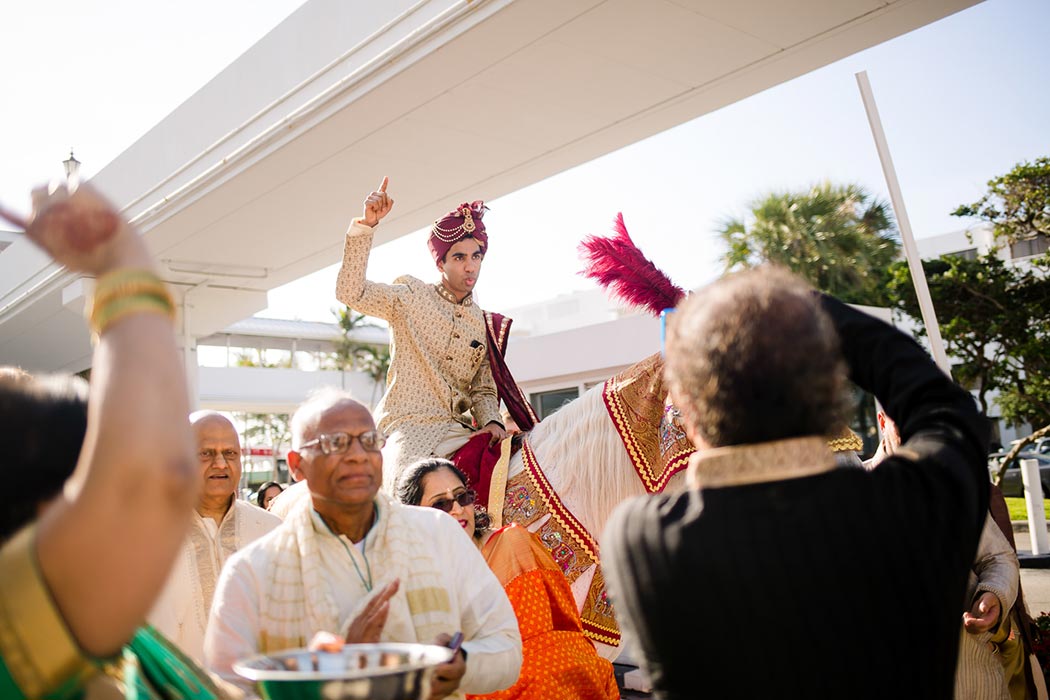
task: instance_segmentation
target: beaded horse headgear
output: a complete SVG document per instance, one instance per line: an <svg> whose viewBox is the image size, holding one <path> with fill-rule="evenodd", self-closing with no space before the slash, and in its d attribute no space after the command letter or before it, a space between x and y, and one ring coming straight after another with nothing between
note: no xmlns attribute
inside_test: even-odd
<svg viewBox="0 0 1050 700"><path fill-rule="evenodd" d="M483 253L487 251L488 237L482 219L487 208L480 199L471 203L463 203L433 224L428 241L428 246L436 262L441 261L454 244L467 237L472 237L480 244Z"/></svg>

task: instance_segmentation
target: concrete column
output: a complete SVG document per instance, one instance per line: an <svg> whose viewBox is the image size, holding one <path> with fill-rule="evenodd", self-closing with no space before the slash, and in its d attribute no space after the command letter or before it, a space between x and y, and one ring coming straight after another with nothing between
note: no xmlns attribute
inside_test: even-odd
<svg viewBox="0 0 1050 700"><path fill-rule="evenodd" d="M182 341L182 348L184 360L184 369L186 377L190 412L195 411L199 406L199 376L197 350L197 338L188 335L184 335Z"/></svg>
<svg viewBox="0 0 1050 700"><path fill-rule="evenodd" d="M204 281L182 292L179 308L181 312L181 335L184 369L187 385L189 407L191 412L196 410L199 406L199 399L200 393L197 348L197 337L191 333L191 312L193 308L189 298L193 292L206 286L208 281Z"/></svg>

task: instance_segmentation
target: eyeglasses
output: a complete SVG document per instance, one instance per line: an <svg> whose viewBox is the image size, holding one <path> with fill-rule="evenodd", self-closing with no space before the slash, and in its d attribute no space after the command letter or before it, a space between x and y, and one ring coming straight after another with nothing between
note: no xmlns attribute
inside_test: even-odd
<svg viewBox="0 0 1050 700"><path fill-rule="evenodd" d="M215 462L220 455L226 463L231 464L238 462L240 459L240 451L231 448L225 449L220 452L212 448L205 448L198 451L198 458L202 464L210 464Z"/></svg>
<svg viewBox="0 0 1050 700"><path fill-rule="evenodd" d="M477 493L473 490L467 490L456 495L451 499L445 498L437 500L431 503L430 507L438 509L447 513L451 511L453 507L453 502L458 503L461 507L465 507L474 504L477 498Z"/></svg>
<svg viewBox="0 0 1050 700"><path fill-rule="evenodd" d="M386 436L378 430L372 430L356 435L352 435L342 432L321 435L317 438L301 445L300 449L319 446L322 452L327 455L344 453L349 450L354 440L358 440L365 451L378 452L382 449L386 442Z"/></svg>

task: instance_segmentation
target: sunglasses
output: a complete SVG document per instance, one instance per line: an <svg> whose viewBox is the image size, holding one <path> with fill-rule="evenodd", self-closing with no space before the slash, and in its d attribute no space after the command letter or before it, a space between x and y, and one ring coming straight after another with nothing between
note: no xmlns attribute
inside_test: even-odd
<svg viewBox="0 0 1050 700"><path fill-rule="evenodd" d="M474 504L477 498L477 493L473 490L467 490L457 495L451 499L445 498L437 500L431 503L430 507L435 508L447 513L451 511L454 503L458 503L461 507L465 507Z"/></svg>

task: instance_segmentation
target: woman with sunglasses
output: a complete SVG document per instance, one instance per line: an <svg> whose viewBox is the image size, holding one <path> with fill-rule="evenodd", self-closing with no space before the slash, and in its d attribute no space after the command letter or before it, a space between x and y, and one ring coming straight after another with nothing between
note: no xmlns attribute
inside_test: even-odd
<svg viewBox="0 0 1050 700"><path fill-rule="evenodd" d="M593 644L584 636L579 615L571 590L563 573L537 538L525 528L513 524L493 532L487 512L475 506L476 492L468 488L465 476L451 461L433 458L414 463L404 470L397 487L397 498L405 504L436 508L450 514L475 543L504 588L517 616L523 644L523 662L519 679L512 687L490 695L472 697L509 699L602 698L620 698L611 663L598 656Z"/></svg>

